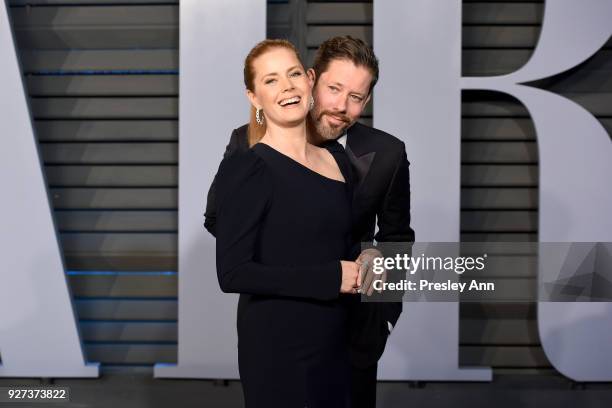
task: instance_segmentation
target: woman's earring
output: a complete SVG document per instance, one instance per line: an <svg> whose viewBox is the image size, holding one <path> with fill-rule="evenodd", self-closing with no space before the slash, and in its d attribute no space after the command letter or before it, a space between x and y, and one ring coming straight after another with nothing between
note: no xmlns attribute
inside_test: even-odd
<svg viewBox="0 0 612 408"><path fill-rule="evenodd" d="M258 108L256 111L256 121L260 126L264 124L263 117L261 115L261 108Z"/></svg>
<svg viewBox="0 0 612 408"><path fill-rule="evenodd" d="M309 102L309 110L312 110L314 106L314 99L311 94Z"/></svg>

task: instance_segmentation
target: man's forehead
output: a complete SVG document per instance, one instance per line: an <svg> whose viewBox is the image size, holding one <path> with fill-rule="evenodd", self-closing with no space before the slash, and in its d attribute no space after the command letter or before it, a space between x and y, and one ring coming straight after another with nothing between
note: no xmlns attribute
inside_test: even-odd
<svg viewBox="0 0 612 408"><path fill-rule="evenodd" d="M319 74L319 79L323 79L328 84L334 84L342 86L361 87L369 88L372 78L370 71L366 67L355 65L352 61L344 60L332 60L324 72Z"/></svg>

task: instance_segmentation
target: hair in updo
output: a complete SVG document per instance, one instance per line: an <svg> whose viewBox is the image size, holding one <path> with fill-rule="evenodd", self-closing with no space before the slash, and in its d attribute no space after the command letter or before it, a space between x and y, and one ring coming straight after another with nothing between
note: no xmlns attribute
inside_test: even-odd
<svg viewBox="0 0 612 408"><path fill-rule="evenodd" d="M303 67L297 48L290 42L283 39L266 39L255 45L250 51L245 60L244 67L244 82L247 89L254 93L254 87L255 71L253 65L254 60L271 50L277 48L284 48L293 51ZM267 127L267 123L264 118L263 125L258 124L256 120L256 108L251 105L250 114L250 119L248 129L248 138L249 146L252 146L262 138L266 132Z"/></svg>

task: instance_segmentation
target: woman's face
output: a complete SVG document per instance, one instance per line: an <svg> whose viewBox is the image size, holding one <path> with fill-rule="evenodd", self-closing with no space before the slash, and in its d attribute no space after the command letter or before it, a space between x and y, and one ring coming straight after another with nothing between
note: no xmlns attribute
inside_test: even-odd
<svg viewBox="0 0 612 408"><path fill-rule="evenodd" d="M312 82L306 74L299 60L293 51L285 48L275 48L260 56L253 61L253 66L255 74L254 81L254 92L247 90L247 95L254 106L263 110L265 118L268 122L284 127L293 126L304 120L309 111L309 103L311 96Z"/></svg>

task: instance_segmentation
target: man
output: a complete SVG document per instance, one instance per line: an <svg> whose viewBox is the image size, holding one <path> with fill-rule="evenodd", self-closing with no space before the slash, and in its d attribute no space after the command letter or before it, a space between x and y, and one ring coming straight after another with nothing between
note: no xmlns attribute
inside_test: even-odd
<svg viewBox="0 0 612 408"><path fill-rule="evenodd" d="M414 233L410 226L410 200L409 167L403 142L388 134L357 122L369 100L378 78L378 62L371 48L361 40L346 36L330 38L318 48L313 67L307 73L314 80L313 97L315 102L310 114L319 137L326 142L336 141L343 146L352 165L356 181L353 202L353 243L392 242L414 242ZM350 312L350 354L352 370L353 407L375 407L376 397L376 381L378 360L383 353L386 341L402 310L402 302L375 303L371 302L356 302ZM381 253L371 248L363 251L358 259L364 265L361 292L372 295L372 259ZM247 125L233 131L225 155L237 150L248 150ZM214 236L216 215L214 180L209 191L204 225ZM376 223L379 229L375 234Z"/></svg>

